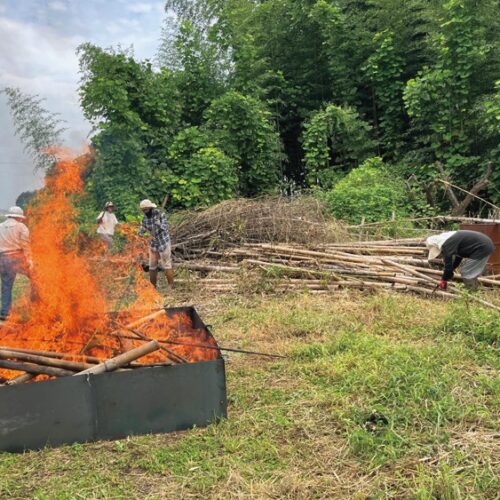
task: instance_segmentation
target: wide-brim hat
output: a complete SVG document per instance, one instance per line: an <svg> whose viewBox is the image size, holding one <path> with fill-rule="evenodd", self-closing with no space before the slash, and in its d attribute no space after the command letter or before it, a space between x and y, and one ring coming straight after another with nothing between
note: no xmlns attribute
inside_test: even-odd
<svg viewBox="0 0 500 500"><path fill-rule="evenodd" d="M152 202L152 201L148 199L145 199L140 202L140 207L141 209L150 208L157 208L157 205Z"/></svg>
<svg viewBox="0 0 500 500"><path fill-rule="evenodd" d="M428 245L429 251L428 256L428 260L432 260L437 258L440 254L441 253L441 249L437 246L431 245L429 247Z"/></svg>
<svg viewBox="0 0 500 500"><path fill-rule="evenodd" d="M9 208L9 212L6 215L6 217L15 218L25 219L24 212L22 208L17 206L13 206Z"/></svg>

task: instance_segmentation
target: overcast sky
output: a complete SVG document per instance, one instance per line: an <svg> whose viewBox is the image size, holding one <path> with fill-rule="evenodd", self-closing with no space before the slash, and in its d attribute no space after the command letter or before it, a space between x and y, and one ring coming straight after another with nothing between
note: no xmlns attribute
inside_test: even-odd
<svg viewBox="0 0 500 500"><path fill-rule="evenodd" d="M83 117L78 103L78 61L74 50L80 43L89 41L103 47L122 45L126 47L133 45L136 58L154 58L159 42L163 13L164 0L0 0L0 88L7 86L19 87L24 93L37 94L47 99L45 105L48 110L59 113L67 122L68 130L65 134L65 145L78 149L86 140L90 131L90 126ZM10 207L21 192L39 187L41 181L40 176L34 173L32 161L23 151L23 147L15 136L5 97L2 93L0 97L0 209Z"/></svg>

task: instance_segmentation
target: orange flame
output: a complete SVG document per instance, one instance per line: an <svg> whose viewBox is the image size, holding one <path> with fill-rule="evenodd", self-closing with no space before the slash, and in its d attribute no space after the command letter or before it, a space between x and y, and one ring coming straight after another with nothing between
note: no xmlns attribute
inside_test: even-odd
<svg viewBox="0 0 500 500"><path fill-rule="evenodd" d="M26 296L16 304L6 325L0 328L0 343L5 346L54 351L76 355L83 353L106 358L126 349L140 345L141 341L129 339L122 340L115 334L117 330L126 337L134 337L132 333L118 327L138 317L133 311L146 308L159 308L163 299L142 275L134 261L143 242L134 237L129 226L124 232L128 236L129 244L123 256L116 258L101 257L94 244L84 245L84 251L79 250L80 233L76 222L77 210L74 204L75 199L84 192L82 177L87 162L72 158L67 154L59 152L62 157L45 180L45 187L39 194L28 212L34 268L31 276L32 296ZM163 339L181 339L182 343L215 343L212 337L206 338L204 332L193 329L188 316L174 321L163 315L140 329L150 338ZM168 348L192 361L216 359L219 351L164 344ZM160 362L166 359L165 351L158 351L140 360L146 362ZM108 313L120 308L119 323L113 323ZM6 377L15 376L16 372L1 370L0 375ZM125 300L131 302L124 308Z"/></svg>

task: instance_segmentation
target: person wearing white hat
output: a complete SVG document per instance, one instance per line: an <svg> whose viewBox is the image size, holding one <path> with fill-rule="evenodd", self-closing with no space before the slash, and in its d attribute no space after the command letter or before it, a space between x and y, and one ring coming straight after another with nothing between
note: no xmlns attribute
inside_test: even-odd
<svg viewBox="0 0 500 500"><path fill-rule="evenodd" d="M441 255L444 263L444 268L442 277L438 286L441 290L446 290L448 281L453 278L455 270L462 264L461 271L462 280L466 287L471 290L476 290L478 287L478 277L483 273L489 258L494 251L495 247L491 239L486 235L477 231L460 230L456 231L447 232L427 238L426 245L429 250L428 260L432 260Z"/></svg>
<svg viewBox="0 0 500 500"><path fill-rule="evenodd" d="M171 253L171 246L168 222L164 213L160 211L154 203L150 199L145 199L140 202L140 208L144 214L138 234L150 233L152 237L149 246L149 267L150 281L156 288L157 284L158 266L159 264L165 271L169 288L173 287L174 276Z"/></svg>
<svg viewBox="0 0 500 500"><path fill-rule="evenodd" d="M14 282L17 274L20 273L28 275L32 267L32 262L29 243L29 231L27 227L23 222L25 218L22 207L14 206L9 209L9 213L6 216L7 220L0 224L0 268L1 290L1 300L0 319L5 319L8 315L10 311L12 300L12 291Z"/></svg>
<svg viewBox="0 0 500 500"><path fill-rule="evenodd" d="M103 210L98 216L96 221L98 225L97 233L100 237L105 243L107 247L108 253L111 249L113 244L113 237L115 232L115 228L119 223L114 212L114 206L113 202L109 201L105 205Z"/></svg>

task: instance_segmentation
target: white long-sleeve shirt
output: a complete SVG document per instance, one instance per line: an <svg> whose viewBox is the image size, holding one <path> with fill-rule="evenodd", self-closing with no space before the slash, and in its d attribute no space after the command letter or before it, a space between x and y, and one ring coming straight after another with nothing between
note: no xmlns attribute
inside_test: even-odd
<svg viewBox="0 0 500 500"><path fill-rule="evenodd" d="M10 254L22 251L28 260L31 259L29 243L29 230L25 224L13 218L8 217L6 221L0 224L0 253Z"/></svg>
<svg viewBox="0 0 500 500"><path fill-rule="evenodd" d="M106 211L100 213L97 219L98 221L102 216L102 220L97 229L97 233L101 234L114 235L115 230L115 226L119 224L117 219L114 213Z"/></svg>

